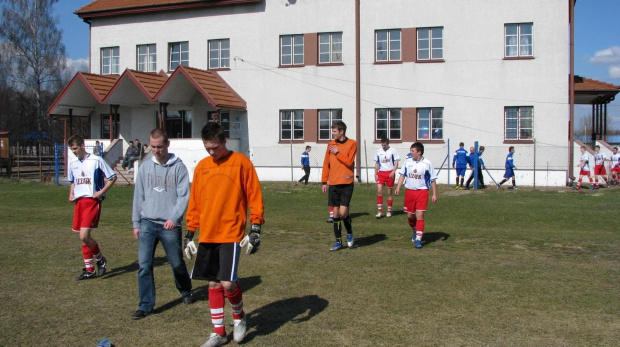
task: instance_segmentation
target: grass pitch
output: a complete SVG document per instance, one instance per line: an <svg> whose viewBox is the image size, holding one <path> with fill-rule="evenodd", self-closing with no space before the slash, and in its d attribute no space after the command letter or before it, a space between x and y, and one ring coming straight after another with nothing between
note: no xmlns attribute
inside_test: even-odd
<svg viewBox="0 0 620 347"><path fill-rule="evenodd" d="M620 235L617 221L620 189L572 192L565 189L501 191L455 191L440 186L438 204L428 206L424 249L415 249L410 241L411 231L402 212L402 195L395 198L395 216L376 220L375 185L356 185L351 208L357 247L336 252L327 251L334 241L331 225L324 223L327 216L326 198L318 185L300 186L287 183L263 183L266 216L262 248L255 256L241 255L240 275L250 327L244 344L258 346L616 346L620 340ZM104 203L101 226L93 233L109 263L108 275L79 283L74 280L82 267L79 238L71 229L72 208L66 187L0 180L0 346L95 346L100 339L108 338L117 346L197 346L205 342L212 330L205 282L194 280L195 305L182 305L162 248L158 247L155 266L157 293L156 314L135 322L130 317L137 308L137 241L133 238L131 226L132 187L113 187ZM231 322L230 310L227 304L226 319Z"/></svg>

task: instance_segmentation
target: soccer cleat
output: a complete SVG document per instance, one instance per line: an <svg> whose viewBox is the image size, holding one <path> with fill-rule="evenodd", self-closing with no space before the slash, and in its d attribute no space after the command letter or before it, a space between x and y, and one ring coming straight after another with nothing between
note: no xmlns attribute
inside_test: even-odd
<svg viewBox="0 0 620 347"><path fill-rule="evenodd" d="M151 314L151 312L147 312L142 310L138 310L132 315L132 319L137 320L143 319L144 318Z"/></svg>
<svg viewBox="0 0 620 347"><path fill-rule="evenodd" d="M455 186L454 188L455 190L459 190L459 186Z"/></svg>
<svg viewBox="0 0 620 347"><path fill-rule="evenodd" d="M221 346L227 343L228 341L227 337L223 336L220 335L216 333L212 333L209 339L200 347L214 347Z"/></svg>
<svg viewBox="0 0 620 347"><path fill-rule="evenodd" d="M333 217L331 217L327 219L326 222L329 223L333 223L334 221L333 222Z"/></svg>
<svg viewBox="0 0 620 347"><path fill-rule="evenodd" d="M595 188L596 187L592 186L588 189L593 190L595 190Z"/></svg>
<svg viewBox="0 0 620 347"><path fill-rule="evenodd" d="M104 256L102 259L102 260L96 262L97 266L97 271L98 275L96 276L103 276L107 271L107 260Z"/></svg>
<svg viewBox="0 0 620 347"><path fill-rule="evenodd" d="M422 248L421 240L416 239L414 240L415 248Z"/></svg>
<svg viewBox="0 0 620 347"><path fill-rule="evenodd" d="M392 214L391 212L387 212L386 215L387 218L389 218L393 215Z"/></svg>
<svg viewBox="0 0 620 347"><path fill-rule="evenodd" d="M96 273L95 272L87 271L84 267L82 274L76 278L77 281L84 280L96 277Z"/></svg>
<svg viewBox="0 0 620 347"><path fill-rule="evenodd" d="M354 244L354 240L353 235L348 233L347 236L347 245L348 247L352 247Z"/></svg>
<svg viewBox="0 0 620 347"><path fill-rule="evenodd" d="M182 297L182 302L187 305L189 305L195 302L195 300L192 294L191 293Z"/></svg>
<svg viewBox="0 0 620 347"><path fill-rule="evenodd" d="M380 219L382 217L382 213L380 212L378 212L376 216L377 219Z"/></svg>
<svg viewBox="0 0 620 347"><path fill-rule="evenodd" d="M500 185L498 184L496 184L496 188L499 190L500 189Z"/></svg>
<svg viewBox="0 0 620 347"><path fill-rule="evenodd" d="M244 314L244 317L240 319L235 319L234 322L233 340L237 343L238 343L242 342L246 334L247 326L246 321L246 317Z"/></svg>
<svg viewBox="0 0 620 347"><path fill-rule="evenodd" d="M339 242L338 242L334 243L334 244L330 250L331 251L335 251L339 250L343 248L343 245Z"/></svg>

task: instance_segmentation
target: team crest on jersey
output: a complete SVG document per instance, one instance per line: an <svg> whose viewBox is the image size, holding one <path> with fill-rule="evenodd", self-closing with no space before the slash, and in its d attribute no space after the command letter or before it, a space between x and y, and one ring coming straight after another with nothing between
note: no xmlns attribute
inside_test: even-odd
<svg viewBox="0 0 620 347"><path fill-rule="evenodd" d="M81 175L83 177L85 177L86 176L84 172L82 170Z"/></svg>

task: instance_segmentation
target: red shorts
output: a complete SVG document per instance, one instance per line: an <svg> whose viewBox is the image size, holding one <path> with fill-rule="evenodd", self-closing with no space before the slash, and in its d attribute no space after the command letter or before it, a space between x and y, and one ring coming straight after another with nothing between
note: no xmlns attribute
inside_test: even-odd
<svg viewBox="0 0 620 347"><path fill-rule="evenodd" d="M429 189L415 190L406 189L404 203L404 212L409 213L414 213L417 211L426 211L428 203L429 197Z"/></svg>
<svg viewBox="0 0 620 347"><path fill-rule="evenodd" d="M393 178L389 178L389 173L390 175L391 171L379 171L377 175L377 184L384 185L385 185L390 188L394 187L395 178L395 174Z"/></svg>
<svg viewBox="0 0 620 347"><path fill-rule="evenodd" d="M83 228L97 228L99 222L101 210L101 201L96 199L90 198L79 198L75 204L72 231L79 232Z"/></svg>
<svg viewBox="0 0 620 347"><path fill-rule="evenodd" d="M582 169L581 168L579 175L580 176L590 176L590 171L586 171Z"/></svg>
<svg viewBox="0 0 620 347"><path fill-rule="evenodd" d="M615 173L620 173L620 167L613 167L611 171Z"/></svg>
<svg viewBox="0 0 620 347"><path fill-rule="evenodd" d="M606 170L604 166L605 165L596 165L594 169L594 174L597 175L606 175Z"/></svg>

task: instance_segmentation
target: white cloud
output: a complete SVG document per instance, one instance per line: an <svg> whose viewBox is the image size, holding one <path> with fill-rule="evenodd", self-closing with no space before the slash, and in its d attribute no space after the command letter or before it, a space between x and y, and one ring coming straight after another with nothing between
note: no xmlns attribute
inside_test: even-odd
<svg viewBox="0 0 620 347"><path fill-rule="evenodd" d="M614 65L609 67L609 74L611 78L620 78L620 65Z"/></svg>
<svg viewBox="0 0 620 347"><path fill-rule="evenodd" d="M620 46L613 46L609 48L602 50L596 52L594 57L590 58L590 62L594 64L608 65L611 64L620 64Z"/></svg>
<svg viewBox="0 0 620 347"><path fill-rule="evenodd" d="M75 73L79 71L86 72L90 71L89 70L89 60L86 58L75 59L67 58L66 61L66 65L68 69Z"/></svg>

